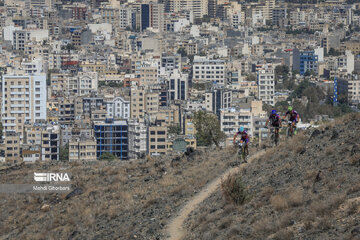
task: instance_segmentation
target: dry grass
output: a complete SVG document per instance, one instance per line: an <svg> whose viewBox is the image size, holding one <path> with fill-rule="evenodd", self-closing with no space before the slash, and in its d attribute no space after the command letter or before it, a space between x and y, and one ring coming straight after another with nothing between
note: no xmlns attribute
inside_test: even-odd
<svg viewBox="0 0 360 240"><path fill-rule="evenodd" d="M294 216L292 214L288 212L289 213L286 213L279 217L279 219L278 219L276 224L277 228L278 229L282 229L288 227L290 224L291 226L291 221Z"/></svg>
<svg viewBox="0 0 360 240"><path fill-rule="evenodd" d="M271 206L276 210L283 210L288 208L288 204L287 199L280 195L274 195L276 196L272 196L270 200Z"/></svg>
<svg viewBox="0 0 360 240"><path fill-rule="evenodd" d="M355 193L360 192L360 183L359 183L355 185L354 185L347 190L347 195L349 195Z"/></svg>
<svg viewBox="0 0 360 240"><path fill-rule="evenodd" d="M262 194L261 192L262 199L263 197L265 201L271 200L270 199L270 198L274 192L274 188L269 186L266 187L265 186L262 190Z"/></svg>
<svg viewBox="0 0 360 240"><path fill-rule="evenodd" d="M239 205L243 204L249 200L250 200L250 196L242 180L240 172L229 175L226 179L221 182L221 187L223 195L227 201L228 201L237 205Z"/></svg>
<svg viewBox="0 0 360 240"><path fill-rule="evenodd" d="M327 202L325 201L315 201L311 204L310 208L310 212L311 211L315 212L317 216L322 216L326 215L330 213L329 211L329 207Z"/></svg>
<svg viewBox="0 0 360 240"><path fill-rule="evenodd" d="M296 207L302 205L304 201L303 198L303 190L298 188L299 189L294 189L290 191L289 191L288 195L287 202L289 206Z"/></svg>
<svg viewBox="0 0 360 240"><path fill-rule="evenodd" d="M304 145L300 144L301 145L296 145L294 149L294 152L298 154L299 154L303 153L306 149L306 147Z"/></svg>
<svg viewBox="0 0 360 240"><path fill-rule="evenodd" d="M313 181L318 173L318 170L317 170L311 169L313 170L307 170L307 171L304 178L306 180L311 180Z"/></svg>
<svg viewBox="0 0 360 240"><path fill-rule="evenodd" d="M254 224L253 225L253 230L256 235L260 234L261 236L265 236L270 234L276 231L275 229L275 225L273 219L269 217L265 217L261 219Z"/></svg>
<svg viewBox="0 0 360 240"><path fill-rule="evenodd" d="M314 200L310 207L310 211L311 211L315 212L317 216L324 216L328 215L333 211L339 207L345 200L345 196L342 195L338 196L334 196L325 198L322 200Z"/></svg>
<svg viewBox="0 0 360 240"><path fill-rule="evenodd" d="M348 216L352 215L357 214L360 212L360 203L359 201L355 201L351 203L350 203L349 207L348 205L347 214Z"/></svg>
<svg viewBox="0 0 360 240"><path fill-rule="evenodd" d="M329 156L329 155L333 155L335 151L334 148L335 147L329 146L325 149L325 154Z"/></svg>
<svg viewBox="0 0 360 240"><path fill-rule="evenodd" d="M232 217L226 217L228 218L223 219L218 226L218 229L221 230L229 228L234 220L233 219Z"/></svg>
<svg viewBox="0 0 360 240"><path fill-rule="evenodd" d="M233 237L237 236L241 234L241 227L237 226L235 226L231 228L228 234L228 237Z"/></svg>
<svg viewBox="0 0 360 240"><path fill-rule="evenodd" d="M317 228L322 230L325 231L331 228L332 226L331 220L327 217L324 217L320 219L317 224Z"/></svg>
<svg viewBox="0 0 360 240"><path fill-rule="evenodd" d="M349 160L351 165L359 165L360 163L360 154L356 154L352 156L351 156Z"/></svg>
<svg viewBox="0 0 360 240"><path fill-rule="evenodd" d="M294 235L294 234L291 230L285 229L281 229L281 230L275 233L272 239L275 240L288 240L293 239Z"/></svg>
<svg viewBox="0 0 360 240"><path fill-rule="evenodd" d="M335 125L344 124L346 124L352 121L356 120L360 120L360 114L356 113L348 113L350 114L346 114L339 118L336 118L335 121L333 121Z"/></svg>

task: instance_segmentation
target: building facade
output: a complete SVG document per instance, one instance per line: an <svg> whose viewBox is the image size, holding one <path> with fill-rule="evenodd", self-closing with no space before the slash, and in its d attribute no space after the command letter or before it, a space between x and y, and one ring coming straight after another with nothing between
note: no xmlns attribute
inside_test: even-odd
<svg viewBox="0 0 360 240"><path fill-rule="evenodd" d="M128 160L128 125L126 120L118 120L108 119L104 121L94 122L94 134L96 139L97 147L97 158L100 158L103 153L108 153L112 154L118 158L122 160Z"/></svg>
<svg viewBox="0 0 360 240"><path fill-rule="evenodd" d="M47 119L46 77L45 75L29 76L25 75L21 76L11 75L3 75L2 82L2 118L3 130L4 132L13 131L20 133L20 138L23 139L23 129L25 122L35 123L35 122Z"/></svg>

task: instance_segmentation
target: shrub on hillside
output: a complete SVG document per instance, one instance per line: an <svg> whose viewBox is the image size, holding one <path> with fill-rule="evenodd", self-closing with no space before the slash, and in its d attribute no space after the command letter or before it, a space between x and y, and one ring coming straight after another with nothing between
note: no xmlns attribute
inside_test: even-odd
<svg viewBox="0 0 360 240"><path fill-rule="evenodd" d="M223 181L222 180L221 186L223 195L227 201L231 202L237 205L239 205L243 204L250 199L250 196L247 190L245 185L242 180L240 173L236 173L229 175L228 178Z"/></svg>

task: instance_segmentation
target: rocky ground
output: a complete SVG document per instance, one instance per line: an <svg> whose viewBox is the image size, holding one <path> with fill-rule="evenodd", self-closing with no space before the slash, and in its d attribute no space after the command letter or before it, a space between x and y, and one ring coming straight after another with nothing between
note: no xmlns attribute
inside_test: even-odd
<svg viewBox="0 0 360 240"><path fill-rule="evenodd" d="M228 150L214 151L207 151L203 150L179 157L171 156L149 159L145 161L125 162L101 162L93 164L67 163L47 163L39 165L23 165L12 168L3 168L0 172L0 183L34 183L33 172L66 172L72 175L71 180L72 188L78 191L70 197L66 198L66 194L0 194L0 239L143 239L165 239L165 233L164 229L170 218L174 216L184 203L207 183L227 169L234 160L234 153Z"/></svg>
<svg viewBox="0 0 360 240"><path fill-rule="evenodd" d="M356 115L348 115L343 118L319 128L300 133L288 142L284 142L276 148L268 150L264 156L256 160L236 175L232 175L232 180L241 178L244 188L245 202L241 204L234 204L229 197L225 197L224 191L231 181L224 181L223 190L220 189L204 202L191 216L185 224L188 231L186 239L313 239L360 239L360 114Z"/></svg>

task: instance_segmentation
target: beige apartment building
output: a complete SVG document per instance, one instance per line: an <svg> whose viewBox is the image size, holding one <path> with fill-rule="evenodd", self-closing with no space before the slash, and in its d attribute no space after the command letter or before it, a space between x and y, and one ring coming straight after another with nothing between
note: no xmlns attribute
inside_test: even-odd
<svg viewBox="0 0 360 240"><path fill-rule="evenodd" d="M167 126L150 126L148 131L148 138L149 154L150 156L155 155L161 155L166 154L166 153L168 149L167 130Z"/></svg>
<svg viewBox="0 0 360 240"><path fill-rule="evenodd" d="M23 138L23 128L26 121L32 123L43 120L46 120L47 111L46 86L46 75L25 75L21 76L15 75L3 75L2 80L3 89L2 90L2 118L3 130L4 132L13 131L20 133L20 142Z"/></svg>
<svg viewBox="0 0 360 240"><path fill-rule="evenodd" d="M68 73L51 73L50 82L52 90L52 91L66 93L64 92L68 92L68 80L70 76L70 74Z"/></svg>
<svg viewBox="0 0 360 240"><path fill-rule="evenodd" d="M345 43L346 50L350 50L354 55L360 54L360 41L349 41Z"/></svg>
<svg viewBox="0 0 360 240"><path fill-rule="evenodd" d="M170 12L179 12L182 10L192 10L194 15L194 18L201 18L206 15L208 15L208 0L170 0L169 2L170 8Z"/></svg>
<svg viewBox="0 0 360 240"><path fill-rule="evenodd" d="M84 72L96 72L100 74L100 75L104 75L106 71L106 65L105 63L97 62L82 62L80 65L80 67L82 67Z"/></svg>
<svg viewBox="0 0 360 240"><path fill-rule="evenodd" d="M130 117L134 119L136 118L139 119L144 119L145 113L151 118L157 114L159 110L159 93L155 91L147 90L146 91L144 87L140 87L134 86L131 89L130 106L131 114L130 112Z"/></svg>
<svg viewBox="0 0 360 240"><path fill-rule="evenodd" d="M12 132L6 132L5 135L4 147L5 153L5 161L11 163L18 163L21 161L20 150L20 133Z"/></svg>
<svg viewBox="0 0 360 240"><path fill-rule="evenodd" d="M46 123L36 123L34 124L26 124L24 127L24 141L23 149L28 148L28 150L35 150L40 149L40 161L55 161L59 160L60 133L58 125L49 125Z"/></svg>
<svg viewBox="0 0 360 240"><path fill-rule="evenodd" d="M153 64L146 64L142 66L141 67L139 71L140 73L140 86L144 86L151 85L158 83L158 69L157 65Z"/></svg>
<svg viewBox="0 0 360 240"><path fill-rule="evenodd" d="M195 136L197 131L196 130L195 126L193 122L193 119L189 117L186 117L184 120L184 135L187 136Z"/></svg>
<svg viewBox="0 0 360 240"><path fill-rule="evenodd" d="M360 79L353 79L348 81L348 94L349 102L352 104L359 104L360 102Z"/></svg>
<svg viewBox="0 0 360 240"><path fill-rule="evenodd" d="M95 138L87 138L79 137L81 138L76 138L71 140L69 143L69 161L95 161L97 160L96 155L96 142Z"/></svg>
<svg viewBox="0 0 360 240"><path fill-rule="evenodd" d="M160 108L158 112L156 113L155 117L157 125L167 126L180 124L179 123L179 111L174 105L171 107L164 107Z"/></svg>

